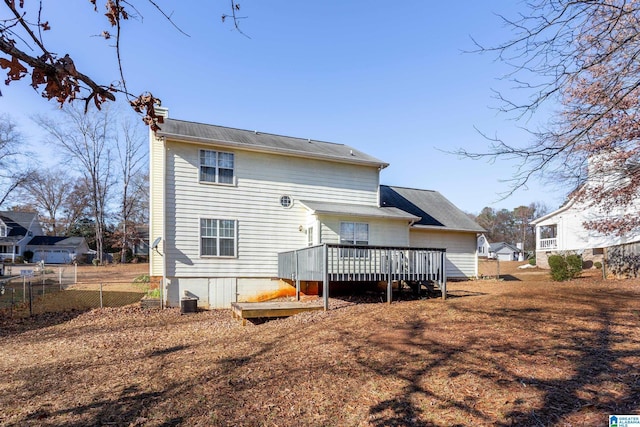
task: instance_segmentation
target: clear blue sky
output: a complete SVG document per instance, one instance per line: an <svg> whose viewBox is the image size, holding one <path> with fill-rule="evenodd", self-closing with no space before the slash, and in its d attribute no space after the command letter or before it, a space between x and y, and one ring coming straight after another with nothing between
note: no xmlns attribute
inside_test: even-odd
<svg viewBox="0 0 640 427"><path fill-rule="evenodd" d="M514 164L503 161L492 164L460 158L440 151L461 148L484 152L488 143L473 127L511 142L526 143L530 137L518 128L524 125L496 112L491 89L509 90L509 85L496 79L509 70L489 55L462 53L473 48L470 35L486 44L495 44L511 36L495 13L513 16L524 6L511 0L444 2L417 0L394 2L374 0L324 1L241 0L242 29L250 39L232 30L231 22L220 23L220 15L228 10L228 0L213 0L181 3L166 0L157 2L190 37L180 34L144 1L140 1L143 22L133 20L125 24L122 37L125 71L130 91L137 93L148 90L161 99L173 118L348 144L392 164L381 173L384 184L437 190L466 212L477 213L485 206L508 209L540 200L553 210L563 201L564 192L535 182L503 201L499 198L510 186L504 182L514 174ZM100 37L92 37L108 27L101 14L95 14L87 0L70 0L63 10L56 1L45 1L43 13L53 29L45 34L52 50L63 56L67 51L75 60L77 68L104 84L117 79L114 50ZM42 136L29 118L35 113L51 113L56 103L45 101L27 85L26 80L1 87L0 112L8 112L18 120L31 145L39 146ZM48 149L40 162L60 161Z"/></svg>

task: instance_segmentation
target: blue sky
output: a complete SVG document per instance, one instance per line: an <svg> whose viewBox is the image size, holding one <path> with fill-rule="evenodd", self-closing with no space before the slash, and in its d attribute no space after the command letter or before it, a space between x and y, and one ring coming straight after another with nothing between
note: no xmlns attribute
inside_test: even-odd
<svg viewBox="0 0 640 427"><path fill-rule="evenodd" d="M127 21L122 36L125 72L130 91L137 93L148 90L161 99L173 118L348 144L392 164L381 173L384 184L437 190L466 212L477 213L485 206L508 209L540 200L553 210L563 201L564 191L535 182L502 201L499 195L509 190L508 180L514 173L514 164L502 160L494 164L458 158L443 151L465 148L471 151L485 151L488 143L475 128L517 144L525 144L530 136L519 128L526 125L496 111L491 88L509 91L510 84L497 79L509 70L489 55L463 53L474 48L471 36L487 44L495 44L511 37L496 13L515 16L522 4L505 0L488 2L464 1L453 3L424 1L386 2L374 0L295 2L280 0L241 0L242 29L251 39L233 31L231 23L220 23L220 14L227 12L228 0L218 0L178 3L166 0L157 2L190 37L182 35L142 0L139 10L144 19ZM93 36L108 27L101 14L94 14L88 0L70 0L66 9L53 9L55 2L45 2L43 14L52 26L45 39L59 55L70 53L79 69L104 84L118 79L114 53L108 42ZM55 102L46 102L24 81L1 87L0 112L7 112L18 120L31 145L40 146L43 137L29 117L37 113L55 114ZM37 161L52 163L62 160L45 148Z"/></svg>

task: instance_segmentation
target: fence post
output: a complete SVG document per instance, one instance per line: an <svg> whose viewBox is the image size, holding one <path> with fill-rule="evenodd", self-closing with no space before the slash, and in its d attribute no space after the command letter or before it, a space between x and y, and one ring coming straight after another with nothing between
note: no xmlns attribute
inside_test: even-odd
<svg viewBox="0 0 640 427"><path fill-rule="evenodd" d="M29 315L32 316L33 316L32 302L32 286L31 281L30 279L28 284L29 290Z"/></svg>
<svg viewBox="0 0 640 427"><path fill-rule="evenodd" d="M101 281L100 286L100 308L103 308L103 285Z"/></svg>

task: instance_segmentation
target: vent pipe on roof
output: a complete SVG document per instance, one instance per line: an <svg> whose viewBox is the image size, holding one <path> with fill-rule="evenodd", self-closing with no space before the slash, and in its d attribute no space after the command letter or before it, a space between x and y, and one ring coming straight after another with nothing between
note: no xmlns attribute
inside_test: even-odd
<svg viewBox="0 0 640 427"><path fill-rule="evenodd" d="M260 133L256 130L254 130L254 134L258 135Z"/></svg>
<svg viewBox="0 0 640 427"><path fill-rule="evenodd" d="M350 150L350 155L353 156L354 156L353 150Z"/></svg>

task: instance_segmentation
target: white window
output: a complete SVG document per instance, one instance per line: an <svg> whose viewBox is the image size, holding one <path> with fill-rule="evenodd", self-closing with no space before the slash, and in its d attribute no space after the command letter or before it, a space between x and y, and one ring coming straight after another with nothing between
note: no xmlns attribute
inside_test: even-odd
<svg viewBox="0 0 640 427"><path fill-rule="evenodd" d="M201 256L233 257L236 253L236 220L212 219L200 219L200 241L201 239L200 250Z"/></svg>
<svg viewBox="0 0 640 427"><path fill-rule="evenodd" d="M210 150L200 150L200 176L199 178L201 182L207 182L227 184L234 184L234 153L219 152Z"/></svg>
<svg viewBox="0 0 640 427"><path fill-rule="evenodd" d="M369 239L369 225L366 223L342 222L340 225L340 244L368 245Z"/></svg>
<svg viewBox="0 0 640 427"><path fill-rule="evenodd" d="M314 228L315 227L311 226L307 228L307 246L313 246L314 242Z"/></svg>
<svg viewBox="0 0 640 427"><path fill-rule="evenodd" d="M341 222L340 227L340 244L355 245L368 245L369 239L369 226L367 223ZM341 256L356 257L366 257L367 251L363 249L362 250L356 249L347 249L341 251Z"/></svg>
<svg viewBox="0 0 640 427"><path fill-rule="evenodd" d="M7 237L8 231L8 227L3 223L5 222L0 221L0 237Z"/></svg>
<svg viewBox="0 0 640 427"><path fill-rule="evenodd" d="M281 195L280 202L281 206L285 207L286 208L290 208L292 205L292 201L291 197L287 195L283 195L282 197Z"/></svg>

